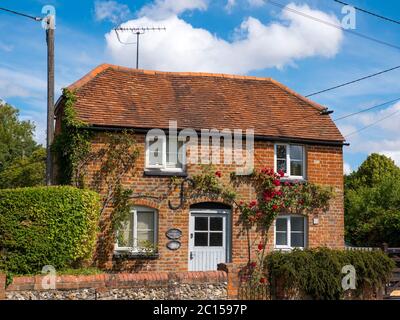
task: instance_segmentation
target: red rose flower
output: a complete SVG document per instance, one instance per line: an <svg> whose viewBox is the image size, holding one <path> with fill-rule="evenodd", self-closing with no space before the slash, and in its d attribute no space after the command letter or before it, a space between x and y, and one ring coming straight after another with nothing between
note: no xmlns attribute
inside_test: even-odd
<svg viewBox="0 0 400 320"><path fill-rule="evenodd" d="M217 177L221 178L222 175L221 171L216 171L215 174Z"/></svg>
<svg viewBox="0 0 400 320"><path fill-rule="evenodd" d="M281 183L280 180L276 179L274 181L273 179L273 184L276 186L280 186Z"/></svg>
<svg viewBox="0 0 400 320"><path fill-rule="evenodd" d="M271 176L274 174L274 170L270 168L265 167L265 169L264 167L261 171L261 173Z"/></svg>
<svg viewBox="0 0 400 320"><path fill-rule="evenodd" d="M285 173L283 170L279 170L278 173L280 177L284 177Z"/></svg>
<svg viewBox="0 0 400 320"><path fill-rule="evenodd" d="M264 201L268 202L269 201L271 200L273 195L272 194L269 190L267 190L263 192L263 197Z"/></svg>
<svg viewBox="0 0 400 320"><path fill-rule="evenodd" d="M261 168L261 173L265 173L264 174L267 172L267 168L263 168L262 170Z"/></svg>
<svg viewBox="0 0 400 320"><path fill-rule="evenodd" d="M256 200L252 200L249 204L249 207L252 208L256 206L257 205L257 201Z"/></svg>
<svg viewBox="0 0 400 320"><path fill-rule="evenodd" d="M279 206L275 204L272 206L272 208L275 212L276 211L279 209Z"/></svg>
<svg viewBox="0 0 400 320"><path fill-rule="evenodd" d="M251 262L250 265L251 268L255 268L257 264L256 262Z"/></svg>
<svg viewBox="0 0 400 320"><path fill-rule="evenodd" d="M261 284L265 284L266 282L266 278L262 277L264 278L260 278L260 282Z"/></svg>
<svg viewBox="0 0 400 320"><path fill-rule="evenodd" d="M260 251L264 249L264 245L261 243L259 244L258 245L258 250Z"/></svg>

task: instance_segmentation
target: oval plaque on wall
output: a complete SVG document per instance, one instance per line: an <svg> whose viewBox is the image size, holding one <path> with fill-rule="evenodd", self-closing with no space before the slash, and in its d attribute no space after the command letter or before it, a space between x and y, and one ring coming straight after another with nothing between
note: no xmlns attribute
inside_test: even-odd
<svg viewBox="0 0 400 320"><path fill-rule="evenodd" d="M176 228L173 228L169 229L166 233L167 238L172 240L176 240L180 238L182 235L182 231Z"/></svg>
<svg viewBox="0 0 400 320"><path fill-rule="evenodd" d="M167 244L167 248L170 250L177 250L181 247L181 243L179 241L173 240L174 241L169 241Z"/></svg>

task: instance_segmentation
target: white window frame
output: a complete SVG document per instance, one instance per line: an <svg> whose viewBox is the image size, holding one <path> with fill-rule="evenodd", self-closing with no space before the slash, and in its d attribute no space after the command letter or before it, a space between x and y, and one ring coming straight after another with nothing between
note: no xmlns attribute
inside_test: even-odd
<svg viewBox="0 0 400 320"><path fill-rule="evenodd" d="M296 248L297 249L303 249L307 247L308 222L307 217L300 215L280 215L275 219L274 224L274 248L278 250L292 250ZM301 247L292 247L291 244L291 217L300 217L304 219L304 232L303 230L304 237L303 241L305 246ZM286 220L287 230L287 245L277 245L276 242L277 239L276 234L277 233L276 228L276 223L277 219L284 219Z"/></svg>
<svg viewBox="0 0 400 320"><path fill-rule="evenodd" d="M153 228L153 240L154 246L157 246L158 240L158 214L157 210L149 207L141 206L134 206L130 211L131 215L128 217L131 219L133 214L133 247L122 247L118 246L118 237L116 237L115 245L114 247L114 251L119 251L119 252L123 251L135 253L141 253L145 250L141 250L138 246L137 241L138 240L137 235L137 212L140 211L152 212L154 221Z"/></svg>
<svg viewBox="0 0 400 320"><path fill-rule="evenodd" d="M301 180L306 179L306 149L304 145L298 144L297 144L276 143L274 146L274 171L277 172L277 147L280 146L285 146L286 148L286 154L287 172L286 172L284 177L290 179L297 179ZM302 175L300 176L296 176L291 174L291 152L290 150L291 146L297 146L302 147Z"/></svg>
<svg viewBox="0 0 400 320"><path fill-rule="evenodd" d="M162 165L150 165L149 145L150 141L150 136L146 136L145 143L145 169L156 169L161 171L170 172L176 172L181 173L186 171L186 143L184 142L182 146L182 168L176 167L175 168L167 167L167 143L169 143L168 136L163 136L161 135L156 137L162 141ZM177 159L179 159L179 148L178 150ZM177 142L179 142L179 138L177 136Z"/></svg>

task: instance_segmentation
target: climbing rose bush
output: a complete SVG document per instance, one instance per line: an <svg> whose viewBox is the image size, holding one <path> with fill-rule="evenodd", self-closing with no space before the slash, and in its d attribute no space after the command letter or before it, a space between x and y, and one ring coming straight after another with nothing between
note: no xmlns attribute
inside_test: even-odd
<svg viewBox="0 0 400 320"><path fill-rule="evenodd" d="M186 198L204 196L214 199L221 199L237 208L239 212L239 221L248 238L248 264L245 271L246 277L250 277L252 282L256 283L265 284L267 277L264 271L263 264L268 238L268 231L277 217L281 213L307 215L311 213L321 213L328 209L330 200L334 194L331 188L321 186L303 181L285 179L285 173L281 170L276 172L271 168L266 167L259 170L255 170L249 175L237 175L232 171L228 184L223 184L226 180L221 171L215 171L210 167L206 167L202 174L193 176L192 179L194 183L192 189L187 192ZM244 184L250 186L254 191L255 197L247 202L239 199L235 191L239 186ZM259 236L255 246L250 243L250 230L256 230ZM255 250L255 255L251 254L251 250ZM252 261L252 256L256 257L256 261Z"/></svg>

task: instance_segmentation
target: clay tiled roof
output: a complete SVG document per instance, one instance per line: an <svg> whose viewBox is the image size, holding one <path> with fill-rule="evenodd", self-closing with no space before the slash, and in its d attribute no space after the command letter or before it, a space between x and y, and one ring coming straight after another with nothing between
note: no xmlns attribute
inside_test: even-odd
<svg viewBox="0 0 400 320"><path fill-rule="evenodd" d="M319 114L325 108L305 98L272 79L246 76L238 76L219 74L163 72L131 69L107 64L103 64L67 88L75 91L78 99L76 105L78 117L89 124L96 126L144 128L168 128L169 120L176 120L179 128L208 129L244 129L253 128L257 136L306 139L343 142L343 137L329 116Z"/></svg>

